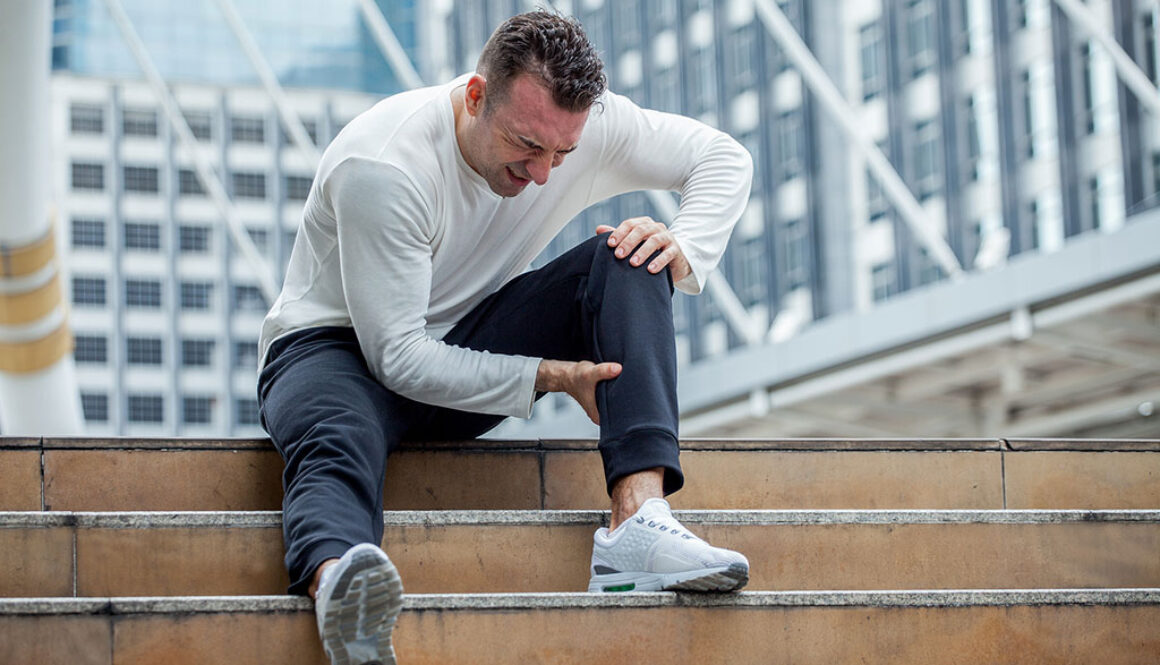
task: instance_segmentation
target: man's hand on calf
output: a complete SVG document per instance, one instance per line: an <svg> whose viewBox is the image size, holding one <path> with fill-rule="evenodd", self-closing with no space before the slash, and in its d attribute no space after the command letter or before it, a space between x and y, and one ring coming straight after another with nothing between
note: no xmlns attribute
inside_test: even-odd
<svg viewBox="0 0 1160 665"><path fill-rule="evenodd" d="M596 228L596 234L612 231L608 239L608 246L615 248L617 258L622 259L628 258L632 266L638 267L656 251L662 250L647 266L648 271L655 274L660 272L669 265L674 282L678 282L690 274L691 269L681 248L669 229L662 223L656 221L649 217L635 217L623 221L616 227L601 225Z"/></svg>
<svg viewBox="0 0 1160 665"><path fill-rule="evenodd" d="M587 361L575 362L543 359L539 366L536 379L535 390L543 392L565 392L578 402L592 421L599 426L599 412L597 408L595 393L596 384L601 381L615 378L621 373L621 364L609 362L597 364Z"/></svg>

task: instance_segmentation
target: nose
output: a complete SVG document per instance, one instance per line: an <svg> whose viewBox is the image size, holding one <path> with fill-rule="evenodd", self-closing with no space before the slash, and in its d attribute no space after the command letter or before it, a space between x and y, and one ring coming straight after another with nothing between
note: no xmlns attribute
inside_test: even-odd
<svg viewBox="0 0 1160 665"><path fill-rule="evenodd" d="M529 159L526 163L526 168L529 175L537 185L542 186L547 182L552 165L552 159L549 155L544 157Z"/></svg>

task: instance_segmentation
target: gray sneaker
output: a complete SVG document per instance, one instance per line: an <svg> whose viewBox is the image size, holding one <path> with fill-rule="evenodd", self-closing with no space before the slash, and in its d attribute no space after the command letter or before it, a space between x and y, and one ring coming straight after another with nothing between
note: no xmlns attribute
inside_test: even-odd
<svg viewBox="0 0 1160 665"><path fill-rule="evenodd" d="M403 587L398 571L384 552L374 544L364 543L350 548L337 563L324 571L316 594L315 607L318 629L326 653L333 665L396 665L392 641L392 630L403 605Z"/></svg>

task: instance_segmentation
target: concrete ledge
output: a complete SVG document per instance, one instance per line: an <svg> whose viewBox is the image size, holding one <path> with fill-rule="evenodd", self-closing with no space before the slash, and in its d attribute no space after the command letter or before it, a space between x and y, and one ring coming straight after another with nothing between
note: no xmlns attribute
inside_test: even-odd
<svg viewBox="0 0 1160 665"><path fill-rule="evenodd" d="M41 445L41 439L37 437L0 436L0 450L9 449L18 449L39 448Z"/></svg>
<svg viewBox="0 0 1160 665"><path fill-rule="evenodd" d="M1065 439L1028 439L1005 439L1006 444L1011 450L1020 451L1064 451L1087 452L1160 452L1160 440L1153 439L1133 440Z"/></svg>
<svg viewBox="0 0 1160 665"><path fill-rule="evenodd" d="M858 524L874 525L911 524L1041 524L1097 522L1102 523L1160 523L1160 510L1004 510L984 511L962 510L838 510L792 511L753 510L725 511L704 510L700 511L673 511L678 520L691 525L737 525L748 526ZM36 528L69 527L115 529L185 528L273 528L281 526L281 511L239 512L0 512L0 528ZM456 526L546 526L589 525L595 528L608 523L608 512L600 511L388 511L384 513L385 527L408 526L433 527Z"/></svg>
<svg viewBox="0 0 1160 665"><path fill-rule="evenodd" d="M681 450L698 451L985 451L1005 450L1096 451L1133 451L1160 452L1160 440L1048 439L1019 438L1003 439L836 439L824 438L802 439L754 439L688 438L681 441ZM268 438L175 438L93 437L20 437L0 436L0 449L91 450L274 450ZM597 440L593 438L576 439L484 439L461 441L403 442L400 451L454 451L459 452L482 451L588 451L597 449Z"/></svg>
<svg viewBox="0 0 1160 665"><path fill-rule="evenodd" d="M690 607L701 608L869 607L928 607L935 608L1001 606L1090 605L1119 606L1160 604L1160 588L1132 589L841 591L773 591L718 594L675 593L671 592L604 594L574 593L462 594L406 595L404 606L405 611L489 611ZM313 602L307 598L295 596L219 596L215 597L122 598L0 599L0 616L259 613L313 612Z"/></svg>

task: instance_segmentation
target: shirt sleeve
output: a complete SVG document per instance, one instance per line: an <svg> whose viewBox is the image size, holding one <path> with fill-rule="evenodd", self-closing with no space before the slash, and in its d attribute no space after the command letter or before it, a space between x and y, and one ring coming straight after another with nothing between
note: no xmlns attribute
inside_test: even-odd
<svg viewBox="0 0 1160 665"><path fill-rule="evenodd" d="M401 169L371 159L349 158L335 168L327 179L325 192L335 212L341 280L350 317L363 354L372 373L388 389L418 402L472 412L527 418L531 413L539 359L464 349L435 339L426 332L426 318L432 279L432 209L411 180Z"/></svg>
<svg viewBox="0 0 1160 665"><path fill-rule="evenodd" d="M725 250L732 230L748 203L753 171L752 159L744 147L727 134L688 117L640 108L625 97L608 92L603 98L603 108L594 108L592 112L602 131L603 149L593 187L592 202L630 191L653 189L673 191L680 193L679 211L669 225L692 269L692 274L675 285L688 294L697 294L702 290L708 275L717 265Z"/></svg>

